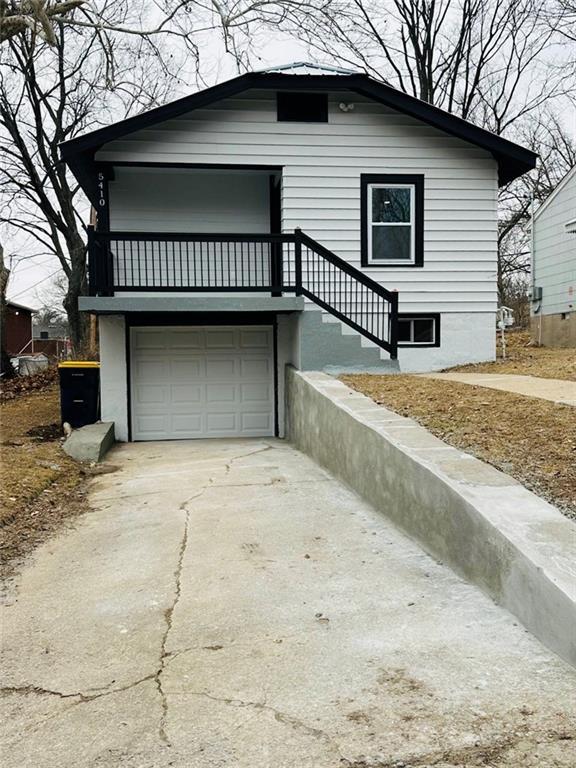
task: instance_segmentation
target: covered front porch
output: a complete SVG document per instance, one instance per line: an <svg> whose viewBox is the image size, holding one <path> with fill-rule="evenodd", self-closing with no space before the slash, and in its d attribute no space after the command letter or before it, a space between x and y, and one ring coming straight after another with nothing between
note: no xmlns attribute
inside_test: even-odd
<svg viewBox="0 0 576 768"><path fill-rule="evenodd" d="M81 310L114 314L138 312L290 312L304 309L302 297L342 322L395 359L397 354L398 294L385 288L299 229L282 233L281 188L281 168L222 166L195 168L134 164L127 161L102 170L103 210L98 217L98 228L89 230L88 254L89 268L89 298L82 299Z"/></svg>

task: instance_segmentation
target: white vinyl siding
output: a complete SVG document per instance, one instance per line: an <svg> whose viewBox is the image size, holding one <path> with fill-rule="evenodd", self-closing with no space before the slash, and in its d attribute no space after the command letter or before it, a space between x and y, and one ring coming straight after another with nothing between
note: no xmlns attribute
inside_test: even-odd
<svg viewBox="0 0 576 768"><path fill-rule="evenodd" d="M110 228L117 231L178 232L264 233L270 231L269 174L244 172L231 173L189 169L120 167L115 169L115 180L109 184L110 196Z"/></svg>
<svg viewBox="0 0 576 768"><path fill-rule="evenodd" d="M542 209L540 213L536 212L533 225L534 251L533 283L543 289L542 314L556 314L574 311L576 304L576 234L567 233L565 225L576 217L576 172L573 172L571 178L567 179L566 183Z"/></svg>
<svg viewBox="0 0 576 768"><path fill-rule="evenodd" d="M282 166L282 186L283 232L299 227L353 265L360 268L360 174L424 174L424 265L422 269L365 267L363 271L389 289L399 290L404 311L494 312L496 305L496 241L497 163L487 152L399 113L351 93L329 95L329 123L311 124L276 122L275 92L253 92L187 114L108 144L96 155L100 160L179 163L238 164ZM112 222L128 222L122 210L114 213L115 199L112 191ZM345 114L338 109L340 101L353 102L356 109ZM162 216L150 216L141 229L148 229L155 221L162 227ZM159 210L166 209L158 195Z"/></svg>

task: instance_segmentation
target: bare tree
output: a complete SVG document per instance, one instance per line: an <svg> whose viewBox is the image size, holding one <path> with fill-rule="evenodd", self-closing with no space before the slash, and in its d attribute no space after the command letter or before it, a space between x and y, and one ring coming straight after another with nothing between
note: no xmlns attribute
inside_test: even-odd
<svg viewBox="0 0 576 768"><path fill-rule="evenodd" d="M54 24L63 19L74 9L85 4L86 0L65 0L61 2L51 2L44 0L0 0L0 42L3 42L17 35L30 30L41 36L49 43L55 45L56 39L54 32Z"/></svg>
<svg viewBox="0 0 576 768"><path fill-rule="evenodd" d="M298 7L290 6L286 27L308 44L319 57L348 67L359 68L401 90L498 133L503 133L519 118L541 108L543 104L563 93L576 92L576 82L566 77L576 72L574 59L567 52L561 62L553 45L558 39L557 24L550 24L549 0L384 0L313 0ZM574 0L557 0L561 3L572 3Z"/></svg>
<svg viewBox="0 0 576 768"><path fill-rule="evenodd" d="M549 10L549 16L550 24L563 36L569 41L576 41L576 0L551 0L551 6Z"/></svg>
<svg viewBox="0 0 576 768"><path fill-rule="evenodd" d="M498 229L498 247L499 253L498 276L498 287L500 296L503 301L511 280L516 291L515 276L530 274L530 258L529 227L532 209L542 203L553 191L559 182L572 167L576 166L576 142L568 133L558 116L547 111L540 115L534 116L520 132L520 139L529 147L540 153L540 163L534 171L521 177L504 188L500 196L500 217Z"/></svg>
<svg viewBox="0 0 576 768"><path fill-rule="evenodd" d="M35 255L55 254L67 278L68 288L64 302L74 346L80 348L85 337L85 321L78 309L78 298L86 290L86 224L89 207L77 183L58 158L58 144L83 132L165 102L183 80L197 75L199 51L195 36L213 29L220 30L226 49L232 52L241 68L241 46L249 41L247 31L257 18L271 22L284 14L281 4L250 0L227 3L180 0L155 0L150 4L123 0L0 0L0 193L3 199L0 211L0 225L29 236L37 244ZM243 36L240 44L233 40L235 32ZM178 44L166 43L169 37L177 38Z"/></svg>
<svg viewBox="0 0 576 768"><path fill-rule="evenodd" d="M36 253L56 255L67 278L67 293L64 301L74 346L81 347L85 333L84 319L78 309L78 297L85 292L86 254L85 234L88 206L77 184L58 157L58 144L89 128L97 127L117 115L121 117L165 100L178 73L176 61L163 56L156 45L140 38L113 37L94 28L73 29L58 26L54 31L54 44L49 44L29 30L12 36L0 49L0 190L3 200L0 216L0 223L29 236L37 245ZM114 6L118 24L130 19L129 2L104 0L102 7Z"/></svg>
<svg viewBox="0 0 576 768"><path fill-rule="evenodd" d="M63 309L63 304L67 291L67 281L63 271L58 273L40 284L36 290L36 299L40 306L35 315L34 321L39 324L43 322L50 324L56 323L60 325L67 324L67 320L66 315Z"/></svg>
<svg viewBox="0 0 576 768"><path fill-rule="evenodd" d="M23 32L31 31L50 45L57 45L56 31L59 27L84 28L96 30L103 34L119 34L149 39L167 37L177 38L197 56L196 35L216 29L220 31L227 51L233 54L240 70L244 58L243 51L251 30L255 24L265 21L271 26L276 26L284 21L290 8L303 6L300 0L233 0L229 2L217 0L154 0L150 3L140 3L143 13L129 18L118 18L114 3L95 4L87 0L0 0L0 44ZM241 32L240 41L235 36Z"/></svg>

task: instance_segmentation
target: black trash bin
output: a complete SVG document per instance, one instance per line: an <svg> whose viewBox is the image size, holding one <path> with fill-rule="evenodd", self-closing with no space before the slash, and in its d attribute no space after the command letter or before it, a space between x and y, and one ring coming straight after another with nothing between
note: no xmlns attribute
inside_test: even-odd
<svg viewBox="0 0 576 768"><path fill-rule="evenodd" d="M73 429L97 422L100 418L100 388L99 375L100 363L91 361L67 361L59 364L61 419L62 423L68 423Z"/></svg>

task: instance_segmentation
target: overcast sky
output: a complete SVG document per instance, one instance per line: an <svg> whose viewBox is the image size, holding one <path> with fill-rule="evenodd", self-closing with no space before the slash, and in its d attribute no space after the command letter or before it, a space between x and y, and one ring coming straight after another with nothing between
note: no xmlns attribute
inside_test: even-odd
<svg viewBox="0 0 576 768"><path fill-rule="evenodd" d="M55 292L52 288L52 283L60 271L57 259L45 255L31 258L29 254L34 252L34 241L21 238L4 239L5 257L12 270L7 297L37 309ZM273 39L268 36L257 41L256 47L260 53L259 60L254 62L254 69L262 69L291 62L311 60L304 46L286 37L277 37ZM206 70L206 79L210 85L236 76L237 72L232 58L222 53L220 43L213 36L201 48ZM566 108L565 120L576 139L576 107L571 102ZM195 84L191 84L187 92L198 90ZM174 97L185 95L186 90Z"/></svg>

